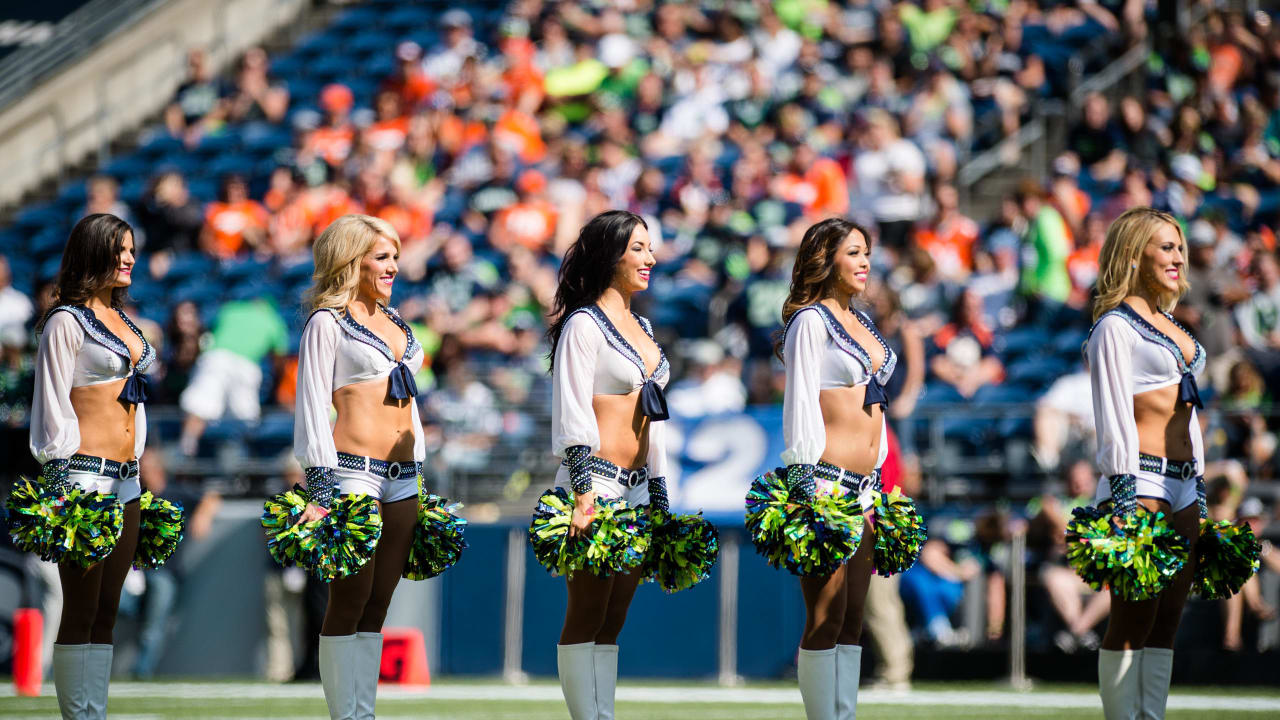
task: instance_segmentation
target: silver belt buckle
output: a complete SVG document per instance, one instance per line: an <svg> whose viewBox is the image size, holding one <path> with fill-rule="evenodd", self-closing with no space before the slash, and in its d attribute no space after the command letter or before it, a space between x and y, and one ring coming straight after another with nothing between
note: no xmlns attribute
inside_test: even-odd
<svg viewBox="0 0 1280 720"><path fill-rule="evenodd" d="M1194 461L1187 461L1182 464L1181 473L1181 477L1184 482L1194 477L1195 471L1195 465Z"/></svg>
<svg viewBox="0 0 1280 720"><path fill-rule="evenodd" d="M865 475L859 483L858 486L858 494L861 495L870 490L873 484L873 480L871 475Z"/></svg>
<svg viewBox="0 0 1280 720"><path fill-rule="evenodd" d="M119 480L129 480L132 476L130 463L126 462L121 462L118 467L117 473Z"/></svg>
<svg viewBox="0 0 1280 720"><path fill-rule="evenodd" d="M627 470L627 481L628 487L634 488L639 484L640 472L637 470Z"/></svg>
<svg viewBox="0 0 1280 720"><path fill-rule="evenodd" d="M402 473L402 464L398 461L389 463L387 469L387 475L388 479L393 480L399 479Z"/></svg>

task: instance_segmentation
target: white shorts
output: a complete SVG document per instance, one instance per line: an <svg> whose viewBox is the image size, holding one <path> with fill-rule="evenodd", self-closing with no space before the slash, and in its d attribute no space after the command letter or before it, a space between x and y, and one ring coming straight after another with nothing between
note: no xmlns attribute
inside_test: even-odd
<svg viewBox="0 0 1280 720"><path fill-rule="evenodd" d="M105 494L115 494L121 503L126 503L138 499L141 493L140 482L137 476L123 480L117 477L102 475L92 472L76 470L70 470L68 477L74 484L87 491L94 491Z"/></svg>
<svg viewBox="0 0 1280 720"><path fill-rule="evenodd" d="M363 494L386 503L395 502L416 496L419 492L419 475L406 476L391 480L370 471L350 469L339 467L335 469L335 476L338 482L339 494Z"/></svg>
<svg viewBox="0 0 1280 720"><path fill-rule="evenodd" d="M227 350L213 349L202 354L197 360L190 382L180 396L179 403L183 411L206 421L220 420L226 414L243 421L256 421L260 415L259 393L262 380L261 367L245 358Z"/></svg>
<svg viewBox="0 0 1280 720"><path fill-rule="evenodd" d="M614 479L591 472L594 490L599 498L608 498L623 499L631 508L649 504L648 481L644 481L635 487L628 487ZM563 488L572 495L568 469L562 463L557 472L554 487Z"/></svg>
<svg viewBox="0 0 1280 720"><path fill-rule="evenodd" d="M1196 484L1197 478L1193 477L1188 479L1172 478L1155 472L1140 470L1135 474L1135 495L1139 498L1151 498L1167 502L1175 513L1196 504L1198 500ZM1099 478L1095 495L1095 505L1111 499L1111 490L1109 480L1106 476Z"/></svg>

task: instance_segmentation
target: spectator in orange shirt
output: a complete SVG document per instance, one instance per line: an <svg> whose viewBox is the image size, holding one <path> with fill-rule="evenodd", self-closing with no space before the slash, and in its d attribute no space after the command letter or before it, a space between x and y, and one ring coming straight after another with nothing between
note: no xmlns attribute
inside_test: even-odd
<svg viewBox="0 0 1280 720"><path fill-rule="evenodd" d="M940 182L934 189L935 215L926 224L916 230L915 241L918 246L929 253L942 277L955 282L963 282L973 270L973 249L979 237L979 228L977 224L958 210L958 193L953 185Z"/></svg>
<svg viewBox="0 0 1280 720"><path fill-rule="evenodd" d="M272 173L270 187L263 201L271 214L268 230L268 247L272 255L281 258L293 258L307 253L313 237L312 230L315 222L314 213L307 199L300 175L292 168L281 166Z"/></svg>
<svg viewBox="0 0 1280 720"><path fill-rule="evenodd" d="M403 114L399 95L392 91L384 90L377 95L376 106L377 119L364 130L364 143L370 148L376 151L398 151L405 144L409 127L409 118Z"/></svg>
<svg viewBox="0 0 1280 720"><path fill-rule="evenodd" d="M546 156L546 146L541 134L541 129L536 118L531 114L519 108L511 107L501 116L494 127L494 139L500 146L519 157L523 164L532 165L542 162Z"/></svg>
<svg viewBox="0 0 1280 720"><path fill-rule="evenodd" d="M521 98L528 94L532 99L534 108L540 107L544 94L543 75L535 63L536 47L527 37L509 36L503 39L501 47L506 67L501 78L508 98Z"/></svg>
<svg viewBox="0 0 1280 720"><path fill-rule="evenodd" d="M839 215L847 213L849 206L849 195L848 186L843 169L832 159L820 156L807 145L801 144L796 146L791 160L789 171L778 178L774 191L781 199L803 205L808 215Z"/></svg>
<svg viewBox="0 0 1280 720"><path fill-rule="evenodd" d="M335 220L343 215L364 212L364 206L352 197L348 181L338 172L330 172L331 177L312 191L311 206L314 218L313 234L317 236Z"/></svg>
<svg viewBox="0 0 1280 720"><path fill-rule="evenodd" d="M545 250L554 236L558 215L553 206L544 197L547 181L540 171L530 169L520 174L516 183L519 201L499 211L496 215L491 227L491 241L497 249L504 250L517 243L533 251Z"/></svg>
<svg viewBox="0 0 1280 720"><path fill-rule="evenodd" d="M1098 277L1100 250L1106 235L1107 223L1103 217L1097 213L1091 213L1085 219L1082 232L1076 236L1075 248L1068 256L1066 263L1072 286L1067 303L1075 307L1084 307L1088 299L1089 291Z"/></svg>
<svg viewBox="0 0 1280 720"><path fill-rule="evenodd" d="M402 108L412 112L425 105L437 88L436 84L424 71L422 65L422 48L414 41L403 41L397 45L395 52L397 64L395 71L382 84L380 92L393 92L399 97Z"/></svg>
<svg viewBox="0 0 1280 720"><path fill-rule="evenodd" d="M219 258L231 258L247 248L256 249L263 244L269 219L266 209L260 204L248 198L248 189L244 178L237 175L228 175L222 182L218 201L210 203L205 212L205 226L201 235L201 247L207 253Z"/></svg>
<svg viewBox="0 0 1280 720"><path fill-rule="evenodd" d="M351 154L354 137L354 130L349 120L349 114L354 102L352 91L344 85L334 83L326 86L321 91L320 104L325 114L325 119L320 126L308 133L303 143L303 153L320 157L332 167L340 167Z"/></svg>

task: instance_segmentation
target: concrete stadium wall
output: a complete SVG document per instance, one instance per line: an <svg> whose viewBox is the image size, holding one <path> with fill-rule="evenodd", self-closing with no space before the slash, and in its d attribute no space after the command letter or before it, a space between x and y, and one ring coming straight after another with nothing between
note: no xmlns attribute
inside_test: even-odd
<svg viewBox="0 0 1280 720"><path fill-rule="evenodd" d="M216 72L245 49L257 43L282 26L294 20L308 4L308 0L173 0L154 10L42 84L37 90L0 112L0 205L15 203L22 194L90 155L103 150L113 137L138 127L145 119L163 108L185 76L185 54L190 47L204 47Z"/></svg>

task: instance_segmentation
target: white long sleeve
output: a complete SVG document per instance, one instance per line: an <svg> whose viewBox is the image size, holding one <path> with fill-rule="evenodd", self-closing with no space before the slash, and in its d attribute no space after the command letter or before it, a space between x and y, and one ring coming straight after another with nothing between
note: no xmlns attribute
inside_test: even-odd
<svg viewBox="0 0 1280 720"><path fill-rule="evenodd" d="M1124 319L1115 315L1099 320L1088 342L1087 355L1092 392L1097 442L1097 466L1103 476L1138 473L1138 435L1133 402L1133 368L1132 357L1137 336Z"/></svg>
<svg viewBox="0 0 1280 720"><path fill-rule="evenodd" d="M648 425L648 444L647 465L650 477L667 477L668 461L666 442L665 438L667 421L651 421Z"/></svg>
<svg viewBox="0 0 1280 720"><path fill-rule="evenodd" d="M587 446L593 454L600 449L600 438L592 401L595 371L599 353L605 348L606 340L593 319L583 312L572 316L564 325L554 356L552 400L552 450L555 455L564 458L566 447Z"/></svg>
<svg viewBox="0 0 1280 720"><path fill-rule="evenodd" d="M294 454L304 468L315 467L337 467L337 457L330 420L337 346L341 330L330 312L317 312L309 319L301 336L298 361L294 429Z"/></svg>
<svg viewBox="0 0 1280 720"><path fill-rule="evenodd" d="M55 312L48 319L40 336L35 368L34 391L30 425L29 446L34 457L42 465L50 460L70 458L78 450L81 441L77 416L70 399L77 356L85 340L85 334L77 319L67 312ZM145 444L145 431L139 441ZM138 417L144 416L139 407Z"/></svg>
<svg viewBox="0 0 1280 720"><path fill-rule="evenodd" d="M824 451L826 431L819 401L821 385L821 360L828 337L828 331L819 313L815 311L802 311L791 322L785 339L783 352L786 376L783 410L783 429L785 448L780 458L785 465L816 464Z"/></svg>

